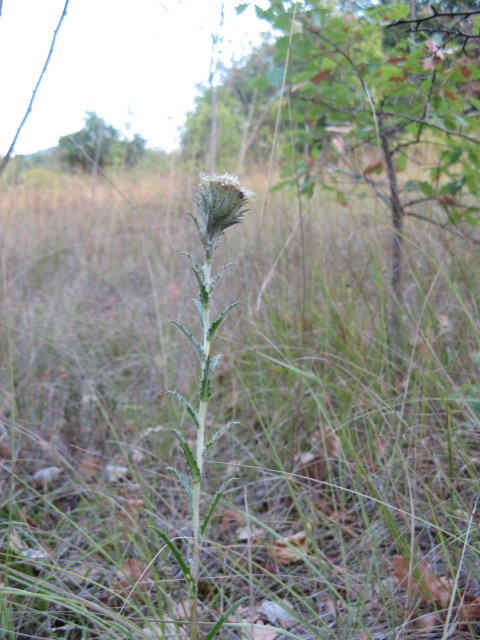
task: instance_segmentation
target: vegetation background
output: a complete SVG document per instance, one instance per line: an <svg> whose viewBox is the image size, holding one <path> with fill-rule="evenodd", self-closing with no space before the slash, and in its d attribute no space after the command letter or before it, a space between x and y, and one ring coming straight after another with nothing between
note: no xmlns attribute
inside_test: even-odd
<svg viewBox="0 0 480 640"><path fill-rule="evenodd" d="M187 590L173 556L166 550L156 529L166 530L185 555L190 554L189 502L166 469L184 466L171 427L191 436L185 414L164 392L173 388L193 398L198 381L188 348L169 319L194 324L194 277L180 251L196 251L195 229L187 217L198 175L211 167L212 130L216 173L233 172L258 195L244 224L222 237L217 263L236 262L215 294L217 311L238 299L242 307L227 318L216 346L223 354L208 418L209 428L237 419L242 425L225 433L204 473L209 495L227 478L235 478L211 523L203 551L199 611L203 633L243 594L250 599L226 622L218 637L240 639L313 638L352 639L478 637L480 622L480 577L478 516L480 389L479 257L480 129L479 11L474 2L427 4L292 2L272 0L268 9L257 11L273 34L263 45L201 89L193 111L187 117L179 149L168 154L150 150L140 135L128 140L95 113L87 113L83 130L61 139L55 150L11 159L0 180L2 270L0 320L0 638L186 638Z"/></svg>

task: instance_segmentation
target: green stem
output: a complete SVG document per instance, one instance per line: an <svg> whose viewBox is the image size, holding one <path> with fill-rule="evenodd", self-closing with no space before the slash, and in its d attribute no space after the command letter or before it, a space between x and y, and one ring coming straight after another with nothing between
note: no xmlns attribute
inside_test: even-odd
<svg viewBox="0 0 480 640"><path fill-rule="evenodd" d="M190 640L197 640L198 636L198 618L197 605L198 587L200 568L200 555L202 543L200 528L200 502L201 480L193 486L192 514L193 534L193 549L192 574L194 585L193 591L190 595ZM201 399L198 412L199 422L197 433L196 459L198 468L202 474L203 462L203 452L205 440L205 427L208 399ZM203 309L203 322L204 334L203 347L206 359L209 357L211 342L208 337L210 326L210 297ZM213 253L205 253L204 278L204 282L209 292L211 277L211 269L213 261Z"/></svg>

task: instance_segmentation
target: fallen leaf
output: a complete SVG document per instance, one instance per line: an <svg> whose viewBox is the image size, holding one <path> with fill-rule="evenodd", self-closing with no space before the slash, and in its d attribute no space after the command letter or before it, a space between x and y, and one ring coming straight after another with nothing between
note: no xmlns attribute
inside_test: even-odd
<svg viewBox="0 0 480 640"><path fill-rule="evenodd" d="M224 513L220 526L219 535L223 535L228 531L229 526L232 522L236 522L242 525L244 521L241 515L235 510L227 509Z"/></svg>
<svg viewBox="0 0 480 640"><path fill-rule="evenodd" d="M444 576L438 578L429 571L425 562L418 563L413 569L413 573L410 577L409 582L409 569L403 556L396 555L393 559L394 568L392 574L398 586L406 588L410 585L410 596L418 591L418 595L421 602L427 603L432 601L444 608L448 607L454 583L453 579L449 579Z"/></svg>
<svg viewBox="0 0 480 640"><path fill-rule="evenodd" d="M323 453L319 453L307 452L301 456L300 462L301 464L298 469L298 473L303 476L315 480L323 480L325 477L325 457Z"/></svg>
<svg viewBox="0 0 480 640"><path fill-rule="evenodd" d="M255 624L253 631L253 640L275 640L277 637L277 632L271 629L265 628L267 629L258 628L264 625L264 621L258 620ZM252 640L251 635L251 629L242 628L241 636L242 640Z"/></svg>
<svg viewBox="0 0 480 640"><path fill-rule="evenodd" d="M101 461L97 458L92 457L86 459L82 462L80 464L78 468L78 472L89 477L93 477L101 470L102 466Z"/></svg>
<svg viewBox="0 0 480 640"><path fill-rule="evenodd" d="M150 590L151 580L151 569L145 565L142 561L134 559L128 559L124 561L121 569L117 573L117 580L113 586L114 592L128 597L132 591L138 596L140 592L146 592Z"/></svg>
<svg viewBox="0 0 480 640"><path fill-rule="evenodd" d="M276 540L273 547L268 548L268 555L282 564L289 564L297 562L303 558L301 556L306 554L308 546L308 537L306 531L303 531L288 537L283 540ZM289 545L290 545L294 548L292 549Z"/></svg>
<svg viewBox="0 0 480 640"><path fill-rule="evenodd" d="M312 441L319 446L321 446L325 450L326 454L332 457L339 457L341 450L341 441L338 434L333 431L329 425L326 425L317 430L312 437Z"/></svg>
<svg viewBox="0 0 480 640"><path fill-rule="evenodd" d="M237 536L238 541L243 542L248 541L250 534L252 541L257 541L261 539L261 538L265 536L265 532L262 528L258 527L250 527L246 526L238 531Z"/></svg>
<svg viewBox="0 0 480 640"><path fill-rule="evenodd" d="M271 624L276 624L279 622L294 624L298 624L296 618L285 609L293 609L293 607L288 600L285 599L281 602L274 602L265 600L258 606L257 611L265 616Z"/></svg>
<svg viewBox="0 0 480 640"><path fill-rule="evenodd" d="M11 529L9 535L8 540L8 544L10 551L14 553L19 554L24 550L28 548L26 544L22 540L17 530L15 529Z"/></svg>
<svg viewBox="0 0 480 640"><path fill-rule="evenodd" d="M440 623L440 619L437 611L423 615L419 616L417 619L417 624L419 629L426 630L432 630L436 628Z"/></svg>
<svg viewBox="0 0 480 640"><path fill-rule="evenodd" d="M170 619L166 618L161 626L158 622L147 625L142 628L145 636L154 638L156 640L160 638L168 638L172 640L179 640L185 638L187 638L186 634L180 634L179 636L178 628Z"/></svg>
<svg viewBox="0 0 480 640"><path fill-rule="evenodd" d="M11 459L12 455L12 450L10 444L7 442L3 441L1 442L0 443L0 458L5 459Z"/></svg>
<svg viewBox="0 0 480 640"><path fill-rule="evenodd" d="M440 331L447 331L452 329L452 323L450 319L446 316L444 315L438 315L437 318L438 323Z"/></svg>
<svg viewBox="0 0 480 640"><path fill-rule="evenodd" d="M26 508L25 505L22 509L25 520L28 525L32 528L38 528L36 521L26 512Z"/></svg>
<svg viewBox="0 0 480 640"><path fill-rule="evenodd" d="M53 466L38 470L31 478L33 485L46 487L50 483L58 478L62 472L60 468Z"/></svg>

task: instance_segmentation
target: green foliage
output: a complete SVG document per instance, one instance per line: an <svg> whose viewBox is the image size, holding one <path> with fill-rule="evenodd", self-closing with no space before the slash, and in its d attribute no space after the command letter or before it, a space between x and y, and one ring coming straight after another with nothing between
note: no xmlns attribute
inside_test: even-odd
<svg viewBox="0 0 480 640"><path fill-rule="evenodd" d="M381 137L387 137L397 172L404 170L418 144L432 145L437 158L428 183L420 176L411 178L405 187L412 192L420 191L426 199L438 202L445 210L455 206L457 213L471 208L472 198L480 197L480 174L472 165L472 158L477 158L480 133L479 106L472 83L480 77L480 70L458 49L444 46L440 37L426 41L424 34L412 40L404 34L392 43L385 38L386 26L393 21L409 16L409 7L404 4L381 5L356 13L328 8L321 2L314 0L298 8L290 55L290 82L292 86L291 119L294 125L296 163L285 164L281 184L287 186L298 177L304 193L311 193L315 185L335 190L339 201L346 202L338 164L331 164L327 180L318 159L318 149L330 149L350 175L359 182L371 181L378 168L362 166L361 152L366 146L381 147ZM276 42L276 63L284 66L293 11L292 3L272 1L269 9L261 15L283 33ZM418 198L413 197L408 204L409 210L416 210ZM468 222L472 220L471 212L459 217ZM293 155L290 143L285 149L285 156ZM378 171L385 170L380 162Z"/></svg>
<svg viewBox="0 0 480 640"><path fill-rule="evenodd" d="M268 153L272 143L274 130L273 100L278 88L278 83L271 80L273 65L273 48L269 43L265 43L245 58L224 72L220 84L216 89L217 145L217 163L222 166L233 167L237 165L243 141L247 146L247 162L261 162ZM210 89L206 86L199 85L199 94L195 100L194 109L188 113L182 134L181 147L184 160L197 168L206 167L208 163L211 123L211 98Z"/></svg>
<svg viewBox="0 0 480 640"><path fill-rule="evenodd" d="M71 169L79 169L85 171L91 171L92 164L77 146L81 147L92 160L96 157L98 146L100 141L100 151L98 164L101 169L111 165L123 165L130 168L135 167L145 154L145 146L147 141L138 134L135 134L132 140L124 139L116 128L108 124L94 112L87 112L84 129L70 135L73 141L68 136L60 137L58 148L58 155L63 165Z"/></svg>

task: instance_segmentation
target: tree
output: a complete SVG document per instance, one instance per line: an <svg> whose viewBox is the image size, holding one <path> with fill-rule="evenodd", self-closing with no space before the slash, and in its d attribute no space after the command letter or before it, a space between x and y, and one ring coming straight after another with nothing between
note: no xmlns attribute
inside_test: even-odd
<svg viewBox="0 0 480 640"><path fill-rule="evenodd" d="M442 220L432 221L460 233L458 225L463 222L478 224L478 209L474 199L480 195L479 157L480 129L480 102L471 83L480 77L480 70L467 59L463 51L443 47L441 41L434 39L416 42L404 37L393 45L386 43L384 27L395 20L407 19L410 14L410 5L376 6L358 14L337 11L316 0L310 0L297 7L297 27L292 39L290 77L293 121L299 125L294 135L302 143L295 146L296 161L285 166L283 184L291 184L300 178L304 192L309 193L316 187L333 190L342 204L348 200L341 181L346 176L367 186L390 207L393 227L392 289L395 301L401 302L403 222L406 215L428 220L423 211L426 202L435 202L444 213ZM285 62L293 11L292 3L279 0L271 0L270 8L256 12L284 34L276 39L276 64ZM427 176L412 175L409 180L399 179L413 151L423 146L437 149L437 160ZM319 145L335 154L337 163L331 163L329 174L323 173ZM394 303L390 323L392 346L397 346L398 306ZM377 150L378 158L366 165L362 151L366 147ZM380 180L381 174L385 175L388 188L386 193Z"/></svg>
<svg viewBox="0 0 480 640"><path fill-rule="evenodd" d="M59 141L59 155L61 162L70 168L91 171L92 164L82 152L80 148L102 169L109 166L123 164L128 167L134 167L143 156L145 152L146 140L136 133L131 141L122 137L119 131L113 126L108 124L94 112L87 112L83 129L68 136L61 137Z"/></svg>
<svg viewBox="0 0 480 640"><path fill-rule="evenodd" d="M216 88L216 117L217 123L216 148L217 164L232 170L237 167L236 173L242 177L247 156L250 162L258 162L267 155L272 143L274 128L272 111L278 91L278 85L269 82L274 76L278 78L278 73L273 61L274 52L272 45L265 43L223 73L220 83ZM195 101L195 108L188 113L182 134L181 143L182 155L186 161L191 161L207 169L209 162L209 147L211 128L211 104L210 87L200 86L200 92Z"/></svg>

